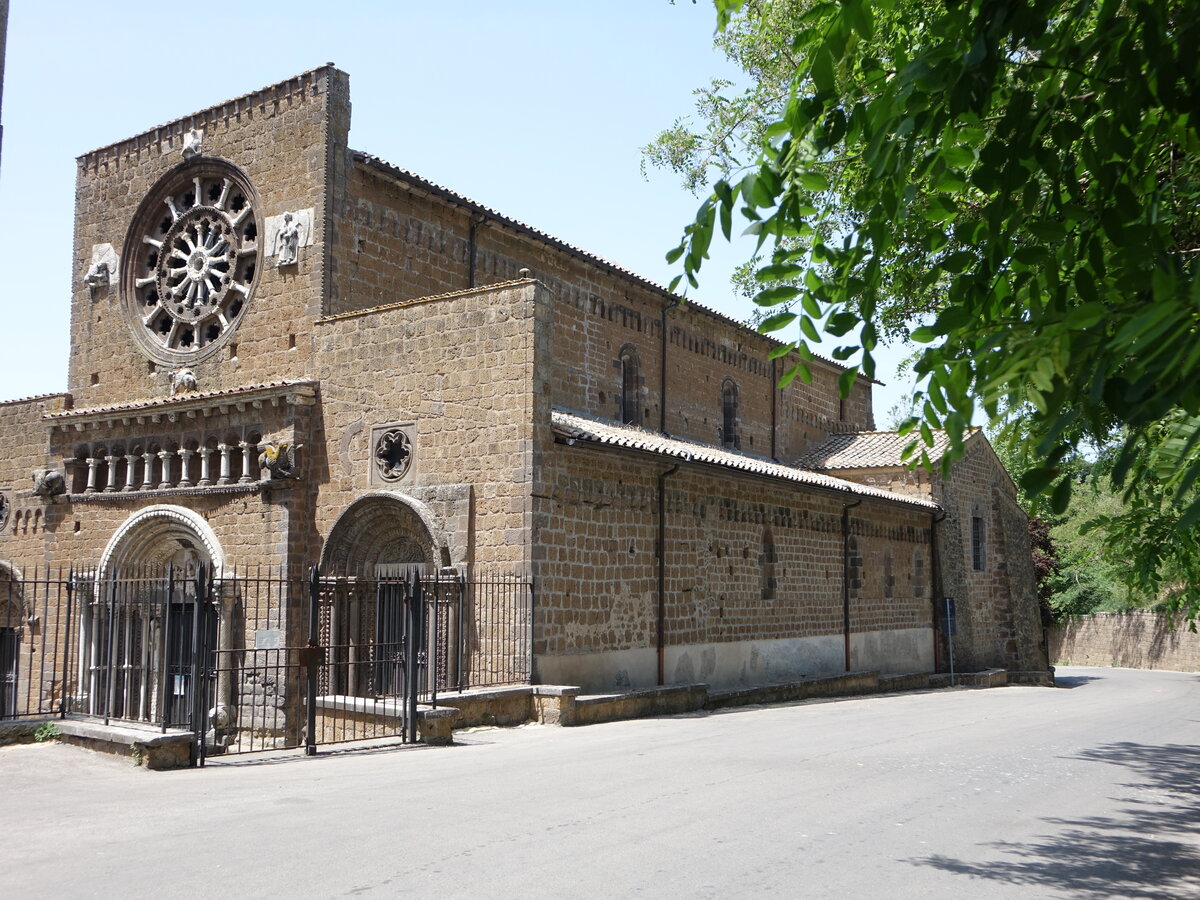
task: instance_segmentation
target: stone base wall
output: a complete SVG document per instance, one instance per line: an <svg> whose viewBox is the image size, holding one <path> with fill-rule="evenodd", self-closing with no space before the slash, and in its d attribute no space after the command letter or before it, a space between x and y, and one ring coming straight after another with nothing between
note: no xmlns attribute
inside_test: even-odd
<svg viewBox="0 0 1200 900"><path fill-rule="evenodd" d="M1189 631L1183 616L1172 617L1160 612L1145 609L1121 613L1100 613L1067 621L1051 628L1049 632L1050 657L1054 665L1106 666L1200 672L1200 634Z"/></svg>

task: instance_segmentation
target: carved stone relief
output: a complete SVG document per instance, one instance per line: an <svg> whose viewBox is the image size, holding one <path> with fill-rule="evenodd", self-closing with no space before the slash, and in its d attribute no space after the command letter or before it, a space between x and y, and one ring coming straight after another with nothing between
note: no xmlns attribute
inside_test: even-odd
<svg viewBox="0 0 1200 900"><path fill-rule="evenodd" d="M371 454L371 482L375 484L394 484L403 480L411 473L414 461L415 427L414 423L380 426L372 429Z"/></svg>
<svg viewBox="0 0 1200 900"><path fill-rule="evenodd" d="M292 444L288 442L273 442L261 445L258 460L260 470L267 470L270 480L276 481L299 478L296 455L301 446Z"/></svg>
<svg viewBox="0 0 1200 900"><path fill-rule="evenodd" d="M307 208L286 212L280 215L267 217L265 221L265 245L268 255L276 256L276 265L282 267L298 263L300 248L312 245L314 208Z"/></svg>
<svg viewBox="0 0 1200 900"><path fill-rule="evenodd" d="M202 145L204 133L203 129L195 129L195 128L184 134L184 143L181 152L182 157L186 160L191 159L202 154Z"/></svg>
<svg viewBox="0 0 1200 900"><path fill-rule="evenodd" d="M50 498L66 493L66 481L62 471L55 469L38 469L33 471L33 484L32 493L36 496Z"/></svg>

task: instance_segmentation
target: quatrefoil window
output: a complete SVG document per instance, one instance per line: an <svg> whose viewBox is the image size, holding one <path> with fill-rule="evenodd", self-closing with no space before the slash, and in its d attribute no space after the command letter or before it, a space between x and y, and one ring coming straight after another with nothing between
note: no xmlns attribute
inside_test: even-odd
<svg viewBox="0 0 1200 900"><path fill-rule="evenodd" d="M251 298L260 266L260 225L255 196L245 176L234 167L217 160L205 159L175 169L146 196L134 220L125 245L123 281L124 296L131 327L141 346L154 358L182 365L208 356L227 340L240 321Z"/></svg>
<svg viewBox="0 0 1200 900"><path fill-rule="evenodd" d="M390 429L378 437L374 453L376 468L380 476L386 481L398 481L409 471L412 459L412 447L409 437L404 431L397 429Z"/></svg>

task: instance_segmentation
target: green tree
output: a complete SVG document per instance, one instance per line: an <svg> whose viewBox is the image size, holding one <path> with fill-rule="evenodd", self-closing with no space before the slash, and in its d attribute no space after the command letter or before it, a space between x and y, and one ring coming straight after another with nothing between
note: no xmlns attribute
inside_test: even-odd
<svg viewBox="0 0 1200 900"><path fill-rule="evenodd" d="M1174 542L1198 546L1200 453L1200 286L1200 183L1198 115L1200 8L1184 0L1136 0L1000 2L715 0L719 38L751 77L753 88L726 98L722 84L700 96L707 128L667 132L648 152L698 184L715 169L717 180L670 259L682 264L681 278L694 285L716 231L732 236L734 219L746 222L765 264L756 271L764 332L798 326L799 363L784 378L807 377L808 344L828 335L843 341L833 356L859 362L842 380L846 392L859 371L872 377L878 341L913 321L912 339L925 346L915 364L917 416L904 426L931 445L933 428L947 429L956 455L979 404L994 422L1025 416L1032 462L1020 479L1030 494L1046 492L1052 512L1066 510L1074 482L1066 462L1083 446L1117 444L1108 476L1124 494L1127 512L1103 521L1109 541L1124 544L1139 585L1155 594L1169 578L1200 585L1200 561L1162 553ZM1184 589L1175 596L1196 607Z"/></svg>

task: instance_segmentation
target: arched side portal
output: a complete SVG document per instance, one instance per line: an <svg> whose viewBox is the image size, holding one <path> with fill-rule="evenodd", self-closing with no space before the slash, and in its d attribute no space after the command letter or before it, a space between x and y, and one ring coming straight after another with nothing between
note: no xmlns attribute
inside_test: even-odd
<svg viewBox="0 0 1200 900"><path fill-rule="evenodd" d="M425 504L399 493L381 492L361 497L346 508L333 525L322 554L321 568L324 572L342 574L370 574L383 565L424 565L432 567L442 567L450 564L448 545L433 513Z"/></svg>
<svg viewBox="0 0 1200 900"><path fill-rule="evenodd" d="M224 554L218 539L208 524L198 513L183 507L168 505L154 505L135 512L118 529L108 543L101 557L99 568L101 576L133 567L164 568L169 564L189 569L199 562L209 565L215 573L224 568Z"/></svg>

